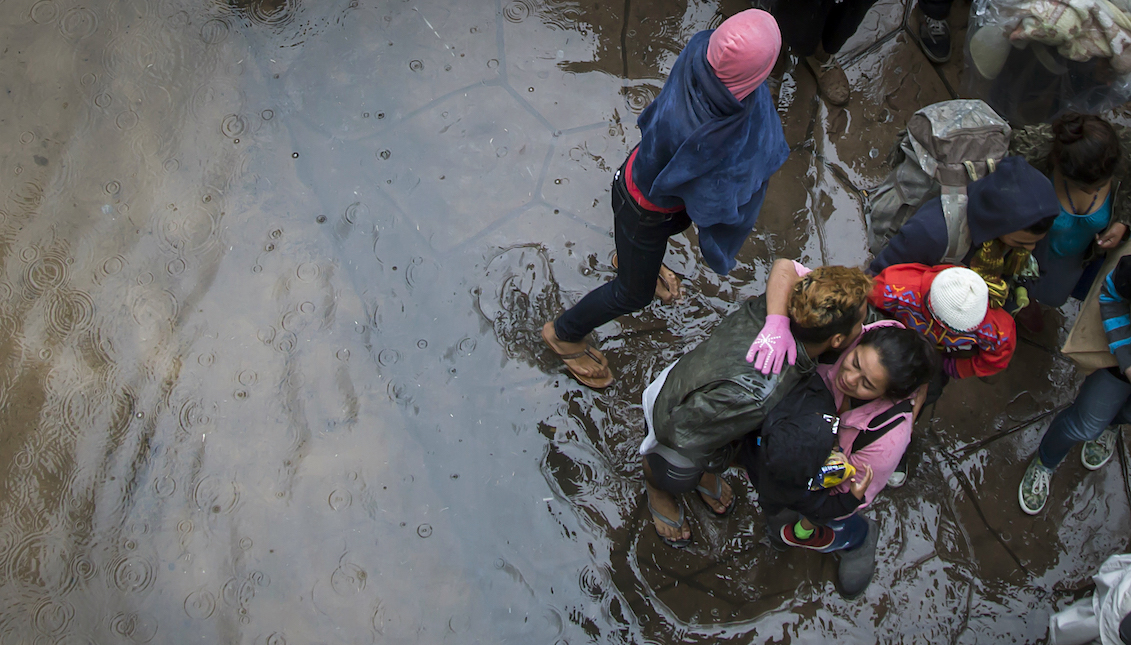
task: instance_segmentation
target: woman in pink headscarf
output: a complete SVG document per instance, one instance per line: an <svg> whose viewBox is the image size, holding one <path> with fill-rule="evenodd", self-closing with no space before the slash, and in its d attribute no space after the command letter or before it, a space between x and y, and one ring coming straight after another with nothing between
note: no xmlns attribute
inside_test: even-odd
<svg viewBox="0 0 1131 645"><path fill-rule="evenodd" d="M735 257L753 227L765 197L769 177L783 164L789 152L775 106L764 82L776 62L782 38L772 15L753 8L730 17L716 29L696 33L678 57L661 92L640 116L641 141L614 176L612 200L618 276L592 292L541 330L544 339L581 383L594 388L608 387L614 380L604 355L584 341L590 331L618 317L644 308L656 294L666 302L681 294L678 276L662 265L668 238L696 224L704 260L719 274L725 275L736 265Z"/></svg>

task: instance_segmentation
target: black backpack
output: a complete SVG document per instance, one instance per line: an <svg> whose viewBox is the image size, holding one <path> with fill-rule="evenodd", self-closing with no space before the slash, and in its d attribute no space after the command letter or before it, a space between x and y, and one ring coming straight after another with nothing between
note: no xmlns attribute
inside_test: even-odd
<svg viewBox="0 0 1131 645"><path fill-rule="evenodd" d="M806 380L800 382L769 412L763 425L760 438L758 468L764 468L767 475L783 483L807 489L810 479L818 473L836 443L839 423L834 397L820 376L814 373Z"/></svg>

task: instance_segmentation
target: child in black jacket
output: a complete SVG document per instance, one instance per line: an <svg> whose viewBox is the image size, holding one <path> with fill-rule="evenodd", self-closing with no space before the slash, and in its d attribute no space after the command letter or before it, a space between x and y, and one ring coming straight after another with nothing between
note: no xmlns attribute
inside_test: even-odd
<svg viewBox="0 0 1131 645"><path fill-rule="evenodd" d="M770 542L842 554L838 574L838 587L846 598L855 598L864 591L874 570L877 529L875 523L855 514L872 479L872 469L867 466L864 473L849 473L850 491L842 493L828 490L842 480L827 481L822 467L837 460L834 451L839 423L833 397L820 377L815 375L800 383L768 414L760 435L747 437L739 457L758 494L758 502L768 520ZM790 518L783 524L779 520L784 517Z"/></svg>

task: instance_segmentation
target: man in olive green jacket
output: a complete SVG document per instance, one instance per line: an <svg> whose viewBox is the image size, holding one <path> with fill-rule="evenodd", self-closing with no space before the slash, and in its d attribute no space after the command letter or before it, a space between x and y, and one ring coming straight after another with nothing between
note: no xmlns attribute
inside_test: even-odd
<svg viewBox="0 0 1131 645"><path fill-rule="evenodd" d="M741 439L759 429L767 413L803 378L814 371L819 354L848 346L859 334L866 311L866 298L872 282L860 269L821 267L799 280L780 309L790 312L786 323L796 341L796 361L775 374L765 375L745 358L745 350L768 322L766 296L751 298L724 319L706 340L662 372L644 393L644 410L650 433L641 446L649 505L659 534L666 544L679 548L690 543L691 532L682 506L674 496L695 490L713 513L724 516L732 507L733 492L719 475L731 465Z"/></svg>

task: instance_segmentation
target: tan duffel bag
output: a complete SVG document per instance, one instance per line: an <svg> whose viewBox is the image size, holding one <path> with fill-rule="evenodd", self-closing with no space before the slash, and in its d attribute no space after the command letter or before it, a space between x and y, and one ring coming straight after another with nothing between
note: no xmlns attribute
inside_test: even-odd
<svg viewBox="0 0 1131 645"><path fill-rule="evenodd" d="M1131 254L1131 240L1127 240L1108 254L1097 277L1088 293L1077 318L1061 350L1062 354L1074 361L1085 375L1099 369L1118 365L1116 358L1110 351L1104 329L1098 300L1100 288L1121 257Z"/></svg>

